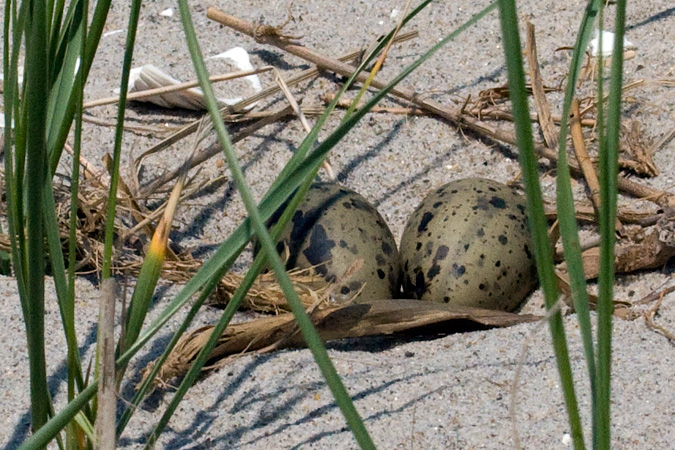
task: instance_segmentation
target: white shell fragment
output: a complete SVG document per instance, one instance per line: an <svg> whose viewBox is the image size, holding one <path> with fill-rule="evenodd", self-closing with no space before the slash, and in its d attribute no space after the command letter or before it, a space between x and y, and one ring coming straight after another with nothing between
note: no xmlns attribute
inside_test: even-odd
<svg viewBox="0 0 675 450"><path fill-rule="evenodd" d="M594 36L589 45L589 49L593 57L598 57L601 53L603 57L608 57L612 55L615 34L609 31L603 30L602 35L602 49L599 48L600 44L600 32L597 28L594 32ZM624 37L624 51L629 50L635 50L636 46Z"/></svg>
<svg viewBox="0 0 675 450"><path fill-rule="evenodd" d="M254 70L254 66L251 64L248 52L243 47L235 47L227 51L208 58L209 60L218 59L223 59L231 61L235 67L242 71L250 71ZM262 89L262 85L258 76L256 75L249 75L249 76L242 78L250 83L255 92L260 92Z"/></svg>
<svg viewBox="0 0 675 450"><path fill-rule="evenodd" d="M170 92L151 96L138 100L152 103L162 107L171 108L181 108L193 110L206 110L206 104L204 95L200 88L195 87L186 90ZM131 70L129 84L129 92L136 92L181 84L180 80L175 79L152 64L148 64ZM208 59L227 59L233 62L236 68L243 71L251 71L255 69L251 63L247 52L242 47L237 47L228 51L212 57ZM249 75L241 79L251 86L254 92L262 91L262 85L257 75ZM219 106L233 105L243 100L241 96L230 98L217 98Z"/></svg>
<svg viewBox="0 0 675 450"><path fill-rule="evenodd" d="M0 128L4 129L5 127L5 121L6 121L4 113L0 113ZM14 119L12 119L12 121L10 125L11 129L14 129Z"/></svg>
<svg viewBox="0 0 675 450"><path fill-rule="evenodd" d="M162 10L159 14L160 16L167 17L173 17L174 13L174 12L173 8L169 8Z"/></svg>
<svg viewBox="0 0 675 450"><path fill-rule="evenodd" d="M130 73L129 86L129 92L140 92L146 90L153 89L175 85L181 82L162 71L154 65L148 64L137 68L133 68ZM167 93L148 97L137 100L155 104L162 107L171 108L183 108L193 110L202 110L206 108L206 105L203 93L200 88L191 88L186 90Z"/></svg>
<svg viewBox="0 0 675 450"><path fill-rule="evenodd" d="M126 31L126 29L116 29L118 30L114 30L104 33L103 36L104 38L107 37L122 33Z"/></svg>

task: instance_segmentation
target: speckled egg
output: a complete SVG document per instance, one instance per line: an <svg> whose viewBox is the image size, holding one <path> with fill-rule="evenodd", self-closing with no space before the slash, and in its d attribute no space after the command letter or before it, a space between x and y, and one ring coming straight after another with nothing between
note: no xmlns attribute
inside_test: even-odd
<svg viewBox="0 0 675 450"><path fill-rule="evenodd" d="M314 183L303 200L277 245L278 250L282 255L287 245L289 253L287 268L306 268L319 265L315 270L328 282L337 282L358 258L363 260L363 266L352 276L335 287L334 294L337 301L350 299L362 289L357 301L395 298L399 296L400 284L400 265L398 251L394 237L380 214L364 197L352 190L334 183ZM270 219L270 223L275 223L281 215L281 210Z"/></svg>
<svg viewBox="0 0 675 450"><path fill-rule="evenodd" d="M526 212L526 198L506 185L488 179L470 178L451 182L429 194L410 217L402 235L400 251L403 276L403 289L406 296L419 299L474 307L512 311L516 309L537 284L537 276Z"/></svg>

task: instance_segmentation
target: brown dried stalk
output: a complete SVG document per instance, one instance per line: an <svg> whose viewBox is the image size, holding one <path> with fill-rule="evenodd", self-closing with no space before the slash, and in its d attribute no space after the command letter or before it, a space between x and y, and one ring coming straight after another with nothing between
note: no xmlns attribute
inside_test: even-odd
<svg viewBox="0 0 675 450"><path fill-rule="evenodd" d="M644 316L648 326L653 330L659 332L667 338L672 342L675 341L675 335L669 331L664 327L655 323L654 318L663 301L664 295L661 295L658 300L655 304Z"/></svg>
<svg viewBox="0 0 675 450"><path fill-rule="evenodd" d="M544 86L538 61L535 33L535 27L529 20L527 23L527 46L526 50L528 61L530 79L532 84L532 89L534 101L538 114L538 119L547 147L554 149L558 147L557 129L554 124L551 115L550 107L544 92Z"/></svg>
<svg viewBox="0 0 675 450"><path fill-rule="evenodd" d="M115 319L115 282L113 278L106 278L101 285L99 306L98 329L98 353L100 357L98 363L99 382L98 391L98 402L96 428L97 449L104 450L115 450L116 444L115 426L117 393L115 378L115 335L114 331Z"/></svg>
<svg viewBox="0 0 675 450"><path fill-rule="evenodd" d="M597 212L601 208L600 189L598 178L585 145L580 123L579 102L577 98L573 98L571 104L572 116L569 123L573 146L577 160L588 185L590 192L590 198Z"/></svg>
<svg viewBox="0 0 675 450"><path fill-rule="evenodd" d="M579 102L577 98L573 98L571 103L572 115L569 123L571 136L576 157L590 191L590 197L595 209L597 215L602 207L600 196L600 190L599 181L594 167L585 145L580 123ZM618 217L615 224L615 230L621 235L623 227Z"/></svg>
<svg viewBox="0 0 675 450"><path fill-rule="evenodd" d="M675 255L675 222L668 219L662 219L655 226L647 228L629 229L624 230L627 235L625 241L618 244L615 250L615 264L617 273L629 273L639 270L659 268L666 264L669 259ZM586 250L582 254L584 269L587 279L597 278L600 264L600 252L598 247ZM558 266L564 271L564 263Z"/></svg>

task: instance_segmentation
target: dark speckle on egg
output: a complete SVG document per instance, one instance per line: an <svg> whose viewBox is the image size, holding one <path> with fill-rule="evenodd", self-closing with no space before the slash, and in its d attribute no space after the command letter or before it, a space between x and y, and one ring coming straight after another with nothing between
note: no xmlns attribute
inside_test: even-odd
<svg viewBox="0 0 675 450"><path fill-rule="evenodd" d="M425 212L420 223L418 227L418 232L422 232L427 230L427 224L432 220L434 216L433 213L429 212Z"/></svg>
<svg viewBox="0 0 675 450"><path fill-rule="evenodd" d="M401 260L405 262L403 269L403 287L405 295L421 299L460 305L513 311L518 308L524 298L537 284L536 270L530 249L531 243L527 221L524 197L505 185L491 180L472 178L452 182L434 191L426 197L410 217L403 233L400 249Z"/></svg>

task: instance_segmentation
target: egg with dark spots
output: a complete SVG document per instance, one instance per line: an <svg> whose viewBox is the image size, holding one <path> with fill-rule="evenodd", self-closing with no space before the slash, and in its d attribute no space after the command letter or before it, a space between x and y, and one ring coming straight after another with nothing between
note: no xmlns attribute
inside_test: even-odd
<svg viewBox="0 0 675 450"><path fill-rule="evenodd" d="M360 291L356 301L396 298L400 296L400 266L398 249L393 235L380 214L364 197L352 190L334 183L314 183L294 214L277 247L281 255L288 249L287 269L317 267L313 269L328 282L338 284L333 291L336 301L350 300ZM356 273L347 279L343 279L343 275L359 259L363 260L363 265ZM283 211L282 207L270 220L269 225L275 224Z"/></svg>
<svg viewBox="0 0 675 450"><path fill-rule="evenodd" d="M486 179L471 178L451 182L429 194L409 218L401 239L400 253L403 270L403 289L406 296L419 299L482 308L515 311L537 284L536 266L531 251L532 246L526 211L526 198L506 185Z"/></svg>

